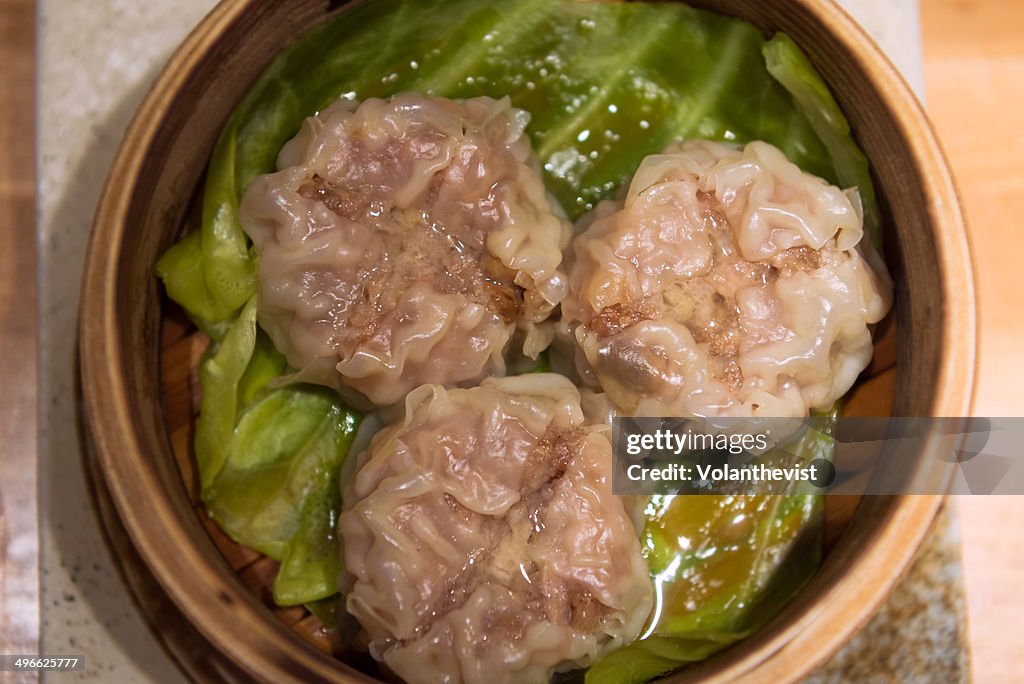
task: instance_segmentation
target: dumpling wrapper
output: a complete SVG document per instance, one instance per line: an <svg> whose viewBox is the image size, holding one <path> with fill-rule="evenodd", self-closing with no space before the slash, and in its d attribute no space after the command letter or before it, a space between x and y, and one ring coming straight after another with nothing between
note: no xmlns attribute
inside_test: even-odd
<svg viewBox="0 0 1024 684"><path fill-rule="evenodd" d="M848 391L873 354L869 325L882 319L891 306L891 280L864 236L857 194L838 189L794 166L777 147L755 141L742 149L705 141L687 141L643 160L623 201L606 201L581 220L582 232L574 239L569 294L562 306L562 329L579 344L581 376L595 380L620 410L631 415L666 416L805 417L811 409L825 410Z"/></svg>
<svg viewBox="0 0 1024 684"><path fill-rule="evenodd" d="M358 407L393 405L420 384L460 385L505 372L504 352L518 327L525 354L534 359L550 342L552 331L544 322L566 293L566 278L559 268L572 229L547 197L525 128L528 116L505 99L475 98L463 102L406 94L388 100L340 101L307 120L300 133L280 151L277 172L256 178L248 188L240 205L240 221L259 252L259 322L298 373L293 379L333 386Z"/></svg>
<svg viewBox="0 0 1024 684"><path fill-rule="evenodd" d="M410 684L437 682L479 684L547 682L552 672L589 665L600 655L637 637L652 606L653 590L635 528L620 498L611 492L611 448L608 426L585 426L578 390L568 379L554 374L532 374L485 380L478 388L449 390L436 386L419 387L407 396L404 417L375 435L345 493L339 527L348 579L346 606L368 633L370 653Z"/></svg>

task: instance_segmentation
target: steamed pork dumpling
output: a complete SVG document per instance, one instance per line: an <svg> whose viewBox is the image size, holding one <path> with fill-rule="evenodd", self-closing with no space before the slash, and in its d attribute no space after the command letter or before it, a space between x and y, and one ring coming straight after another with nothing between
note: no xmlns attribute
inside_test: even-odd
<svg viewBox="0 0 1024 684"><path fill-rule="evenodd" d="M241 201L240 220L260 254L260 323L303 380L334 386L358 404L392 405L418 384L459 384L504 372L503 352L518 327L526 355L534 357L550 342L550 327L540 325L565 295L566 281L559 267L571 230L548 201L525 130L527 114L511 108L508 99L475 98L459 103L440 98L403 95L389 100L339 101L306 122L301 132L283 148L278 160L279 172L255 179Z"/></svg>
<svg viewBox="0 0 1024 684"><path fill-rule="evenodd" d="M549 373L485 380L476 388L447 390L437 386L422 386L407 395L404 418L375 435L343 497L344 505L339 524L345 567L352 578L346 606L368 632L371 654L409 683L431 682L497 684L547 682L552 672L587 665L601 654L638 636L652 605L652 587L635 530L620 498L612 495L609 429L585 426L577 389L564 377Z"/></svg>
<svg viewBox="0 0 1024 684"><path fill-rule="evenodd" d="M827 409L848 390L873 353L869 324L879 321L891 306L891 284L883 266L864 241L858 198L799 170L776 147L757 141L741 149L703 141L688 141L644 160L634 177L624 201L603 203L581 221L588 226L575 240L569 294L562 308L565 328L574 335L584 358L579 361L585 375L592 374L619 408L640 415L803 417L812 409Z"/></svg>

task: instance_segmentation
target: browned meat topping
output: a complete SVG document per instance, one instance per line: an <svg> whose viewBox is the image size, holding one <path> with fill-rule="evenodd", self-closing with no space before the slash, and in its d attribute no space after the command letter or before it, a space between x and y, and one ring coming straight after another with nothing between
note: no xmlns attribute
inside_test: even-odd
<svg viewBox="0 0 1024 684"><path fill-rule="evenodd" d="M675 281L663 290L657 304L649 297L603 308L588 326L599 339L613 337L640 321L668 317L685 326L710 357L710 367L715 377L734 391L743 385L744 376L737 362L743 333L736 298L738 291L748 287L761 287L795 271L813 271L821 266L821 252L805 246L787 249L766 262L749 262L740 255L731 226L715 197L709 193L699 192L697 198L701 205L705 225L713 245L711 267L701 275ZM613 343L616 352L608 359L623 367L626 377L660 376L666 369L657 368L659 360L653 350L628 349ZM625 366L635 367L631 373Z"/></svg>
<svg viewBox="0 0 1024 684"><path fill-rule="evenodd" d="M317 174L298 189L302 197L322 202L331 212L375 232L385 258L367 265L360 274L359 294L345 306L351 328L364 330L361 340L372 338L374 329L384 314L395 307L397 297L427 274L432 274L432 283L439 293L462 295L482 306L506 323L515 322L523 307L523 289L514 282L517 273L486 252L483 242L485 235L466 230L452 230L433 219L429 209L417 211L385 207L373 198L387 196L377 187L344 188L336 186ZM439 173L432 182L428 200L436 194L435 186L443 179Z"/></svg>
<svg viewBox="0 0 1024 684"><path fill-rule="evenodd" d="M771 259L771 265L785 276L798 272L806 272L816 270L821 267L821 255L819 251L807 246L799 246L782 251Z"/></svg>
<svg viewBox="0 0 1024 684"><path fill-rule="evenodd" d="M549 428L530 451L524 472L526 476L521 485L522 498L500 520L472 512L447 493L443 498L454 516L467 522L475 517L488 542L471 555L456 573L447 578L441 600L423 613L423 618L414 631L419 639L441 617L460 607L481 586L489 583L502 586L525 599L526 613L498 608L489 612L487 630L496 631L513 640L521 637L529 616L589 633L598 630L610 609L602 604L583 583L570 581L541 572L534 563L520 561L525 555L523 551L544 528L548 507L562 483L562 479L579 450L585 432L580 429Z"/></svg>
<svg viewBox="0 0 1024 684"><path fill-rule="evenodd" d="M313 177L298 188L298 194L304 198L321 202L331 211L339 216L354 220L367 212L367 198L345 188L338 188L315 173Z"/></svg>
<svg viewBox="0 0 1024 684"><path fill-rule="evenodd" d="M579 631L589 633L597 630L609 612L609 608L602 603L585 587L581 586L574 589L570 596L571 611L570 624Z"/></svg>
<svg viewBox="0 0 1024 684"><path fill-rule="evenodd" d="M598 631L611 609L600 601L585 584L556 578L547 577L532 568L533 572L525 572L530 582L522 581L522 589L528 594L527 612L542 620L558 625L568 625L581 633L592 633Z"/></svg>
<svg viewBox="0 0 1024 684"><path fill-rule="evenodd" d="M536 492L545 484L562 477L577 451L581 431L572 429L549 428L537 443L529 455L526 470L526 478L520 487L524 495Z"/></svg>
<svg viewBox="0 0 1024 684"><path fill-rule="evenodd" d="M657 309L645 299L623 304L618 304L603 308L590 326L597 336L602 339L613 336L625 329L643 320L649 320L657 316Z"/></svg>
<svg viewBox="0 0 1024 684"><path fill-rule="evenodd" d="M589 326L600 339L613 336L640 321L666 315L686 327L711 358L710 367L714 376L735 391L743 384L743 374L737 362L740 341L743 337L736 300L737 292L746 287L768 285L782 273L813 270L820 266L820 253L808 247L799 247L786 250L767 262L750 262L741 257L735 240L734 231L714 195L700 191L696 196L701 205L706 228L713 242L712 262L708 271L699 276L677 281L665 288L661 295L660 307L653 304L649 298L607 307L600 312ZM658 369L648 368L655 358L645 352L638 367L643 366L643 372L637 373L637 377ZM617 357L632 358L627 351L617 347Z"/></svg>

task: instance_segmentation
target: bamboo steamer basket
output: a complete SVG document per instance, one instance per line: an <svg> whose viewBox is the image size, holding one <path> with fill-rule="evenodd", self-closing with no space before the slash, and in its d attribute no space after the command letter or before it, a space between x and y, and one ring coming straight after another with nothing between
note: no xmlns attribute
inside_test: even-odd
<svg viewBox="0 0 1024 684"><path fill-rule="evenodd" d="M152 268L159 255L196 221L195 208L209 154L229 113L276 53L295 38L342 9L346 2L313 0L273 3L256 0L223 0L179 47L143 102L123 141L99 205L89 245L80 314L80 363L96 501L125 575L159 636L191 676L200 681L373 682L362 660L302 608L276 609L269 596L276 563L229 540L205 515L199 498L192 446L199 388L195 370L206 341L162 295ZM835 94L872 166L887 232L889 262L896 284L895 310L876 332L875 358L845 403L846 415L968 416L974 387L976 316L970 249L951 174L923 110L891 64L860 28L830 0L708 0L690 3L750 21L767 32L784 31L803 47ZM666 678L673 683L795 682L835 652L875 612L910 563L943 501L941 496L847 497L826 497L825 560L814 579L779 615L755 635L702 663Z"/></svg>

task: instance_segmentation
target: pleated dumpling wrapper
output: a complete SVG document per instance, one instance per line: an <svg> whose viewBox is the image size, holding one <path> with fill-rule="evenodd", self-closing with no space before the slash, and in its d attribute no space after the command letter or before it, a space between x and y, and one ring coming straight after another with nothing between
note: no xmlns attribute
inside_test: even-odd
<svg viewBox="0 0 1024 684"><path fill-rule="evenodd" d="M742 148L704 141L687 141L643 160L622 201L606 201L581 220L581 232L574 241L569 294L562 306L564 331L576 341L581 374L599 384L621 410L632 415L804 417L813 409L826 410L848 391L873 354L870 324L880 321L891 307L891 280L863 232L859 198L798 169L778 148L756 141Z"/></svg>
<svg viewBox="0 0 1024 684"><path fill-rule="evenodd" d="M461 102L406 93L388 100L340 101L307 120L299 134L281 149L277 172L259 177L248 187L240 206L240 220L259 253L259 321L302 380L333 386L358 407L391 405L419 384L461 385L506 372L503 354L517 329L524 354L534 359L551 341L550 325L542 325L566 293L566 278L559 269L572 229L547 197L525 128L528 115L511 107L508 99L475 98Z"/></svg>
<svg viewBox="0 0 1024 684"><path fill-rule="evenodd" d="M477 684L535 683L548 681L552 672L586 666L602 654L637 637L652 607L653 590L634 526L620 497L612 495L610 429L585 424L578 391L568 379L554 374L529 374L484 380L479 387L447 390L438 386L422 386L407 395L404 416L375 435L344 492L339 527L347 573L346 606L368 633L370 653L410 684L438 682Z"/></svg>

